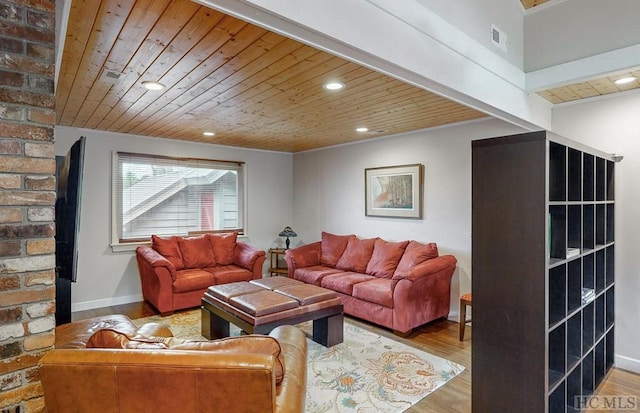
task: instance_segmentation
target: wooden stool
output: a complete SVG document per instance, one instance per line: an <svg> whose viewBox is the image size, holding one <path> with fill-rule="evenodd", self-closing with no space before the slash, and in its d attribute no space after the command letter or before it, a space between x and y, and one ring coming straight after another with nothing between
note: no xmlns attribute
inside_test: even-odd
<svg viewBox="0 0 640 413"><path fill-rule="evenodd" d="M466 317L466 306L472 306L472 293L466 293L461 296L460 299L459 323L459 340L462 341L464 340L464 335L465 327L466 323L471 322L471 319L467 320Z"/></svg>

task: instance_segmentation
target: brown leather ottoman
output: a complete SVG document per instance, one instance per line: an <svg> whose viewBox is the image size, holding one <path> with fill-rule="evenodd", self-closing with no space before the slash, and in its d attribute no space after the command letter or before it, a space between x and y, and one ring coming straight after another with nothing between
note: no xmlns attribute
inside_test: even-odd
<svg viewBox="0 0 640 413"><path fill-rule="evenodd" d="M327 347L341 343L343 339L343 307L340 299L334 291L285 277L278 276L261 279L224 284L209 287L201 301L202 325L202 335L209 339L225 337L229 336L229 322L233 323L247 333L267 334L275 327L286 324L296 324L313 319L313 340Z"/></svg>

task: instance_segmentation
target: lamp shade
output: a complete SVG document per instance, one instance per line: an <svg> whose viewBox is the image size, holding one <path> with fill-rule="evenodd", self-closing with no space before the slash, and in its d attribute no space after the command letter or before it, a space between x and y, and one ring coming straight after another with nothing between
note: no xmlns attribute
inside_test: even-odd
<svg viewBox="0 0 640 413"><path fill-rule="evenodd" d="M296 237L297 235L292 229L291 227L287 226L279 233L279 236L284 237Z"/></svg>
<svg viewBox="0 0 640 413"><path fill-rule="evenodd" d="M291 227L287 226L279 233L279 236L284 237L286 237L285 246L286 244L286 249L289 249L290 243L289 237L296 237L297 235L292 229Z"/></svg>

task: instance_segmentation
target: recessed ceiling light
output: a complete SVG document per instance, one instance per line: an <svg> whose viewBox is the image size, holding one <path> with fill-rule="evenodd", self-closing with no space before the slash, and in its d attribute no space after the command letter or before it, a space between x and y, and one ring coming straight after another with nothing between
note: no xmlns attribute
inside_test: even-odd
<svg viewBox="0 0 640 413"><path fill-rule="evenodd" d="M356 127L356 131L362 133L367 132L369 129L365 127L358 127L357 129Z"/></svg>
<svg viewBox="0 0 640 413"><path fill-rule="evenodd" d="M161 90L165 88L165 85L155 81L144 81L140 84L142 84L142 86L149 90Z"/></svg>
<svg viewBox="0 0 640 413"><path fill-rule="evenodd" d="M627 77L625 77L615 80L614 83L618 85L630 83L637 79L635 78L637 77L631 76Z"/></svg>
<svg viewBox="0 0 640 413"><path fill-rule="evenodd" d="M344 88L345 85L343 83L337 82L331 82L324 84L324 88L328 90L339 90L343 88Z"/></svg>
<svg viewBox="0 0 640 413"><path fill-rule="evenodd" d="M206 136L210 137L215 135L215 133L213 132L203 132L203 135Z"/></svg>

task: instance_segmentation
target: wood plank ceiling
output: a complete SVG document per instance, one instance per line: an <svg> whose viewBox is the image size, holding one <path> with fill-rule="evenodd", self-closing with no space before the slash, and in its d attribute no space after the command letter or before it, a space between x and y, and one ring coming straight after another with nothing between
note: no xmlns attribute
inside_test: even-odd
<svg viewBox="0 0 640 413"><path fill-rule="evenodd" d="M546 3L546 2L550 0L521 0L521 3L524 8L527 9Z"/></svg>
<svg viewBox="0 0 640 413"><path fill-rule="evenodd" d="M486 115L431 93L187 0L73 0L56 94L57 124L76 127L270 150L294 152L480 118ZM160 81L167 88L161 91L150 91L141 87L141 81ZM322 84L335 79L346 85L341 91L326 91ZM358 133L356 127L368 127L370 132ZM203 137L204 131L216 132L214 137Z"/></svg>
<svg viewBox="0 0 640 413"><path fill-rule="evenodd" d="M540 96L554 104L569 102L582 99L626 91L640 88L640 70L637 70L599 78L577 83L562 86L538 92ZM635 80L622 84L613 83L618 79L635 77Z"/></svg>
<svg viewBox="0 0 640 413"><path fill-rule="evenodd" d="M482 118L485 114L408 84L187 0L72 0L59 78L56 89L57 121L59 125L277 151L296 152ZM537 92L551 102L556 103L640 86L637 81L626 86L615 86L609 78ZM159 81L167 87L163 91L150 91L140 85L144 81ZM345 83L345 89L338 91L326 91L322 85L330 80ZM536 7L547 0L521 0L524 8ZM356 132L357 127L368 127L368 133ZM213 137L202 136L205 131L215 132Z"/></svg>

